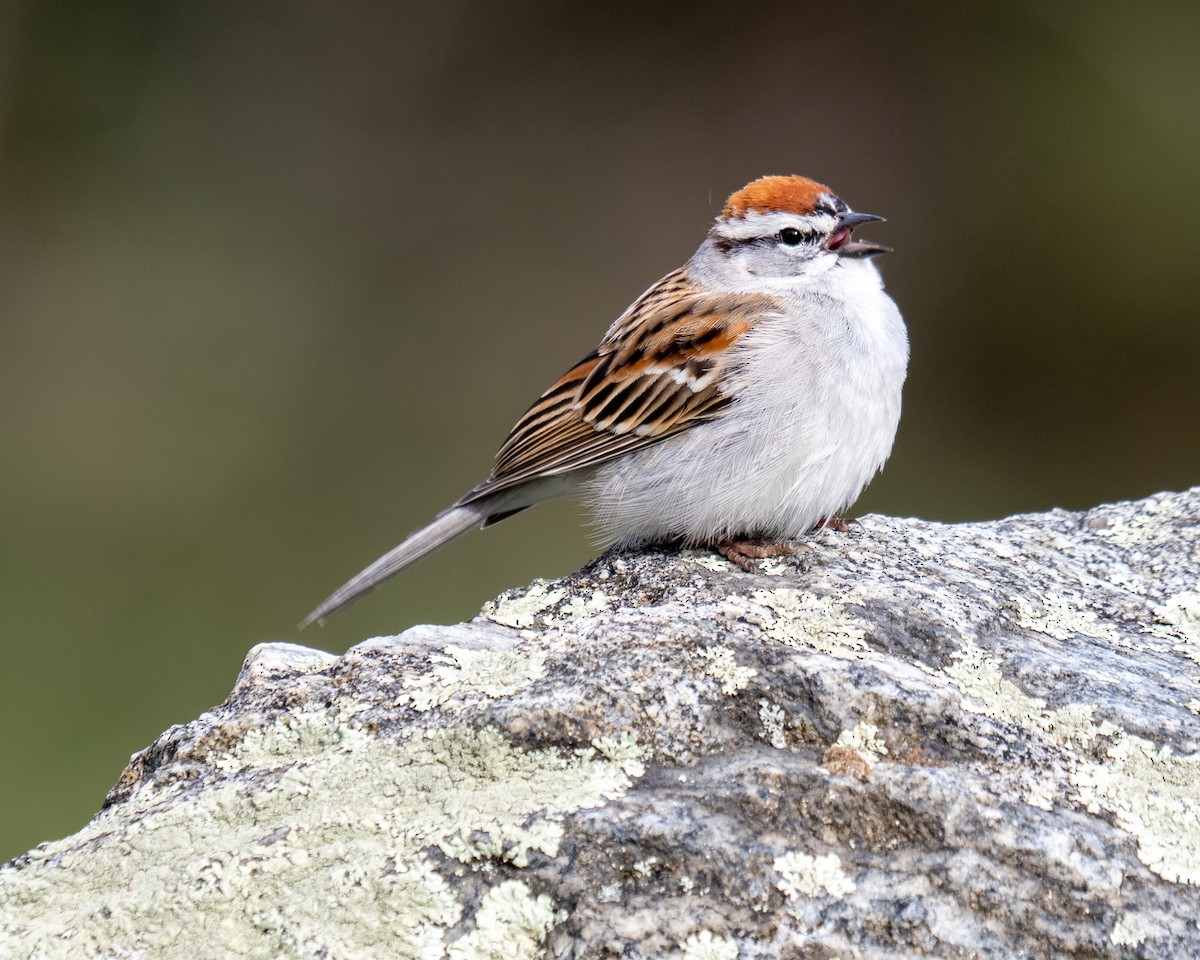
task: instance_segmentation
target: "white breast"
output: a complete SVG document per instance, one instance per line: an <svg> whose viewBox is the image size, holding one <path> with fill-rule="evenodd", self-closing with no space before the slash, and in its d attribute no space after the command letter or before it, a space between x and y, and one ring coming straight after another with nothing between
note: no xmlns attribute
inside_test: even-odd
<svg viewBox="0 0 1200 960"><path fill-rule="evenodd" d="M888 457L898 424L908 352L906 331L896 306L883 290L877 270L867 261L843 260L814 284L789 293L780 312L760 322L735 345L735 372L728 384L735 401L715 420L600 467L581 484L580 491L605 539L630 545L670 538L700 543L722 536L796 537L849 506Z"/></svg>

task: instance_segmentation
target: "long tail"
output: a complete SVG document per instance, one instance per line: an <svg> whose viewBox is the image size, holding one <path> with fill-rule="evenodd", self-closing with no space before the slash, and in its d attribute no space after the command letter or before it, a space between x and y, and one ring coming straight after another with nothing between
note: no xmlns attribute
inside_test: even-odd
<svg viewBox="0 0 1200 960"><path fill-rule="evenodd" d="M494 510L494 505L485 501L454 506L440 515L429 524L411 535L405 540L352 578L324 601L299 624L301 628L323 620L353 602L397 573L447 542L486 520Z"/></svg>

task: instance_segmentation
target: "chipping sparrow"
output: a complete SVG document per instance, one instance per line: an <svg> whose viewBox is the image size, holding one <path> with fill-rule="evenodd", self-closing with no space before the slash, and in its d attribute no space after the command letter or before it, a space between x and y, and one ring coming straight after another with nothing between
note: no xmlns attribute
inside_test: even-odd
<svg viewBox="0 0 1200 960"><path fill-rule="evenodd" d="M436 518L338 589L303 622L319 621L472 526L487 526L545 499L575 493L587 504L607 539L628 546L660 541L710 546L751 572L754 558L796 551L796 538L851 504L889 455L898 424L908 353L905 325L869 258L886 248L851 239L852 228L881 217L854 212L825 186L797 175L759 178L731 196L692 260L654 284L616 320L597 348L554 383L518 422L499 451L491 475Z"/></svg>

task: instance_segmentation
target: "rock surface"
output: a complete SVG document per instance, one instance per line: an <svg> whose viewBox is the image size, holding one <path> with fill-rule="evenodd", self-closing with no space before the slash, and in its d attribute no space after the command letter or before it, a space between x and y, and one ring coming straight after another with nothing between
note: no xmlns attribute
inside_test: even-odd
<svg viewBox="0 0 1200 960"><path fill-rule="evenodd" d="M420 628L363 643L340 658L284 643L254 648L228 701L136 754L96 818L75 836L36 849L0 870L0 957L328 957L517 958L534 957L829 958L1196 957L1200 944L1200 489L1132 503L956 526L869 516L851 533L821 532L801 556L763 563L757 576L703 553L608 554L570 577L504 593L469 624Z"/></svg>

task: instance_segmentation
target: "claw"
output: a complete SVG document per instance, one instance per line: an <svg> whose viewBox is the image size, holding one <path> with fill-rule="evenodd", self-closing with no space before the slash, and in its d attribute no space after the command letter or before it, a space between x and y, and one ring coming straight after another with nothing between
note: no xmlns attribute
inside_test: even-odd
<svg viewBox="0 0 1200 960"><path fill-rule="evenodd" d="M805 546L800 540L788 540L771 542L763 539L744 539L722 538L713 541L708 545L722 556L747 573L758 573L758 567L754 560L786 555L794 555Z"/></svg>
<svg viewBox="0 0 1200 960"><path fill-rule="evenodd" d="M830 529L839 532L847 532L856 526L861 526L860 522L854 518L846 518L834 516L820 519L813 528L817 530L824 529Z"/></svg>

